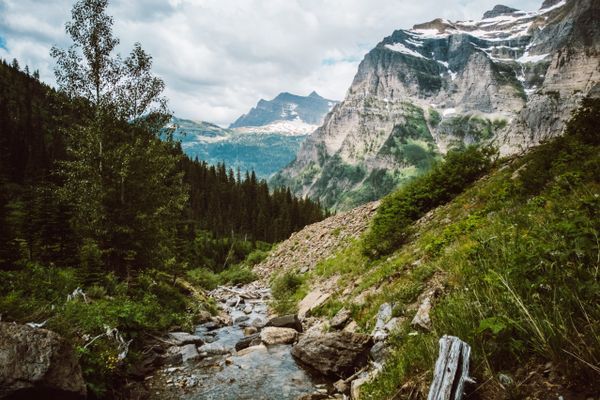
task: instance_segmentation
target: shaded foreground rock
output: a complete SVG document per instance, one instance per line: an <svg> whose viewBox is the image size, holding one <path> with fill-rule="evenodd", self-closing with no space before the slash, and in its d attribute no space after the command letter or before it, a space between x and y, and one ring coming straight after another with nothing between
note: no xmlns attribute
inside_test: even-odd
<svg viewBox="0 0 600 400"><path fill-rule="evenodd" d="M343 332L328 333L318 336L303 336L299 341L292 349L292 354L297 360L306 365L327 376L347 377L366 364L370 349L373 344L371 337L367 335L351 333Z"/></svg>
<svg viewBox="0 0 600 400"><path fill-rule="evenodd" d="M28 326L9 323L0 323L0 398L15 394L23 398L27 398L30 392L30 398L52 397L57 398L83 398L87 393L80 366L70 345L57 333L44 329L36 329Z"/></svg>
<svg viewBox="0 0 600 400"><path fill-rule="evenodd" d="M255 333L255 334L250 335L243 338L238 341L235 346L235 350L238 351L242 350L249 347L261 344L260 334L259 333Z"/></svg>
<svg viewBox="0 0 600 400"><path fill-rule="evenodd" d="M275 317L268 321L266 325L267 327L271 326L276 327L281 327L294 329L299 332L303 332L303 328L301 323L297 315L291 314L292 315L287 315Z"/></svg>

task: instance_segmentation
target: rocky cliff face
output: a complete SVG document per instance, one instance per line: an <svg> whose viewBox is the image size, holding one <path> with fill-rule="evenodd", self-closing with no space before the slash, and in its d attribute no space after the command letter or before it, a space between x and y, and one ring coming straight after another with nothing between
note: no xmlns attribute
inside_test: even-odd
<svg viewBox="0 0 600 400"><path fill-rule="evenodd" d="M481 141L494 141L504 154L515 153L561 131L568 116L581 98L597 91L599 79L600 28L597 23L600 13L600 4L593 0L546 0L539 11L526 12L499 5L485 13L483 20L451 22L441 19L418 25L409 30L399 30L387 37L365 56L344 101L328 114L322 126L306 140L293 163L275 177L272 183L290 185L296 193L320 199L326 206L343 209L381 197L412 176L421 172L450 148Z"/></svg>

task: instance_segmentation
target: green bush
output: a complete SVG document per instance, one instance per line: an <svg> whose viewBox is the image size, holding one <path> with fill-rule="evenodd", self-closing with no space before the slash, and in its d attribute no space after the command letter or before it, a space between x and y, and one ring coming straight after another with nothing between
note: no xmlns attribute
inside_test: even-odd
<svg viewBox="0 0 600 400"><path fill-rule="evenodd" d="M233 285L244 284L249 283L256 280L256 274L248 267L244 265L236 265L223 270L219 275L219 280L222 285Z"/></svg>
<svg viewBox="0 0 600 400"><path fill-rule="evenodd" d="M218 275L209 270L205 268L198 268L191 270L186 273L187 278L190 282L203 288L207 290L211 290L217 287L220 283Z"/></svg>
<svg viewBox="0 0 600 400"><path fill-rule="evenodd" d="M444 160L433 167L430 172L417 178L383 200L370 228L363 241L363 249L365 254L371 257L377 257L389 253L405 242L410 232L411 224L432 209L449 201L489 170L492 164L491 158L495 151L488 147L481 148L472 146L460 151L450 151Z"/></svg>
<svg viewBox="0 0 600 400"><path fill-rule="evenodd" d="M288 314L294 312L296 309L296 303L303 294L302 288L304 283L304 278L296 272L291 272L291 271L275 278L271 285L272 295L274 300L272 304L273 308L280 314Z"/></svg>

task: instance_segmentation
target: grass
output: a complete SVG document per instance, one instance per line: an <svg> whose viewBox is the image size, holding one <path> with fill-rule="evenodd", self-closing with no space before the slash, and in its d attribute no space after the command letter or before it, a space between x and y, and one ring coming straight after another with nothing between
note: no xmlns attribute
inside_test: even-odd
<svg viewBox="0 0 600 400"><path fill-rule="evenodd" d="M280 315L292 314L297 311L297 304L307 293L307 288L305 278L294 271L290 271L278 276L274 277L271 283L271 287L273 299L270 306Z"/></svg>
<svg viewBox="0 0 600 400"><path fill-rule="evenodd" d="M453 192L450 197L422 220L425 209L402 224L387 220L397 212L387 214L391 207L380 209L371 231L331 258L323 261L307 276L301 286L304 294L312 282L337 276L340 289L316 313L329 317L342 307L348 308L363 332L371 332L378 307L385 302L393 303L395 316L404 317L404 322L391 340L392 353L383 371L360 392L365 399L403 398L405 384L422 397L426 395L437 353L438 339L445 334L457 335L473 347L470 374L479 382L499 391L498 378L499 373L514 374L523 364L552 362L575 385L595 382L600 372L600 240L600 146L595 125L600 118L600 100L584 103L584 109L570 122L567 135L542 145L520 158L503 160L493 167L486 177ZM434 300L431 332L415 331L410 322L416 310L417 298L424 289L442 285L443 294ZM381 241L384 230L374 229L383 214L383 225L403 231L402 239L389 244L387 251L375 254L362 251L367 240ZM522 388L514 388L498 396L528 397ZM402 190L386 199L406 201ZM443 191L449 180L440 180L435 190ZM296 290L288 300L293 303L301 298Z"/></svg>

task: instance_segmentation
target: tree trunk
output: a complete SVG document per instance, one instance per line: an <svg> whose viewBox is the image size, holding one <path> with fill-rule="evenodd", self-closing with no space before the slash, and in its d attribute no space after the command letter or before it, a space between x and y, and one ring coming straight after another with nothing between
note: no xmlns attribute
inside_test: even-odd
<svg viewBox="0 0 600 400"><path fill-rule="evenodd" d="M444 335L439 342L439 355L436 362L433 381L429 390L428 400L462 400L465 382L472 382L468 375L469 369L469 360L471 349L469 345L458 338L453 336Z"/></svg>

